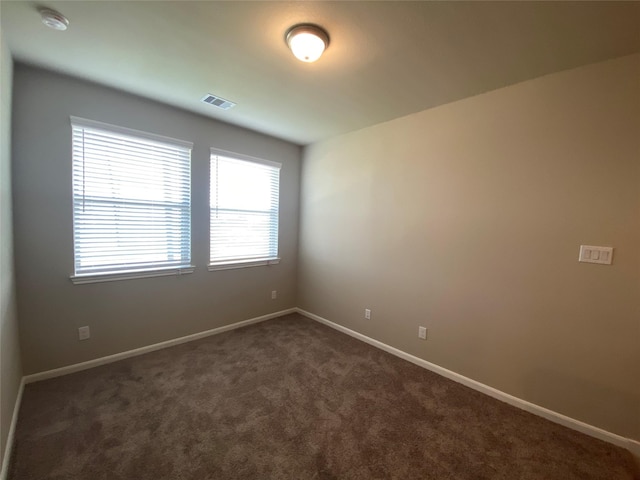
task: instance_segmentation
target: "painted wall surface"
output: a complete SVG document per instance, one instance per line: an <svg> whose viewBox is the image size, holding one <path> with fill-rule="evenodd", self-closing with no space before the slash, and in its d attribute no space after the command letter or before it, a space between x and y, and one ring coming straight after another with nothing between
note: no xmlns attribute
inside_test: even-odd
<svg viewBox="0 0 640 480"><path fill-rule="evenodd" d="M300 147L283 141L65 76L17 64L15 68L14 95L14 190L16 272L25 375L88 360L194 333L293 307L296 303L296 288ZM73 285L68 277L73 273L71 145L70 115L194 142L192 161L192 257L196 270L193 274L80 285ZM282 163L280 193L280 264L276 265L211 272L207 271L209 248L209 147L218 148ZM91 339L79 343L77 328L84 325L91 326ZM271 290L278 290L278 300L271 300Z"/></svg>
<svg viewBox="0 0 640 480"><path fill-rule="evenodd" d="M299 307L424 359L518 397L626 437L640 438L640 55L633 55L536 79L378 125L306 147L303 154L299 280ZM580 244L615 246L613 266L578 263ZM418 325L428 327L428 341L418 340ZM364 320L364 308L372 309L372 320Z"/></svg>
<svg viewBox="0 0 640 480"><path fill-rule="evenodd" d="M7 438L22 375L16 307L16 286L14 276L11 186L11 106L13 67L12 57L0 32L0 465L5 451Z"/></svg>

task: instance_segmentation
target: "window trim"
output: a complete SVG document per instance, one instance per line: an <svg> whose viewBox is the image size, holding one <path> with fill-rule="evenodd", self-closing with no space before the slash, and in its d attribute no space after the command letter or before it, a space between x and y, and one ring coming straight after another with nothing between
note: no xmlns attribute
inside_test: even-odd
<svg viewBox="0 0 640 480"><path fill-rule="evenodd" d="M119 134L142 138L148 140L167 144L171 144L193 150L193 142L189 142L171 137L161 135L138 130L88 119L80 117L70 116L70 122L72 126L78 126L106 130Z"/></svg>
<svg viewBox="0 0 640 480"><path fill-rule="evenodd" d="M243 260L239 260L220 262L214 262L208 264L208 271L213 271L237 269L253 267L260 266L268 266L275 265L280 263L280 257L273 257L275 258L261 259L257 260L251 259Z"/></svg>
<svg viewBox="0 0 640 480"><path fill-rule="evenodd" d="M187 267L174 267L147 269L124 271L109 273L95 273L75 275L71 275L70 279L74 285L88 284L93 283L100 283L123 280L146 278L166 276L180 276L186 274L194 273L195 266L189 266Z"/></svg>
<svg viewBox="0 0 640 480"><path fill-rule="evenodd" d="M228 157L233 159L242 160L259 164L265 165L276 168L282 169L282 163L251 156L217 148L211 146L210 151L210 155L219 155L224 157Z"/></svg>
<svg viewBox="0 0 640 480"><path fill-rule="evenodd" d="M281 259L279 255L274 257L263 257L251 259L239 259L211 262L211 252L209 252L209 262L207 266L207 271L213 271L228 270L264 266L276 265L280 263ZM268 160L210 146L209 165L211 165L211 156L216 155L253 163L264 165L282 170L282 163ZM280 234L280 198L278 198L278 252L279 254ZM280 192L280 179L278 179L278 188ZM211 225L209 225L209 236L211 236ZM209 184L209 196L211 192L211 184ZM209 244L212 239L209 238Z"/></svg>
<svg viewBox="0 0 640 480"><path fill-rule="evenodd" d="M72 234L72 245L74 252L74 273L69 276L72 283L76 285L108 282L122 280L168 276L180 276L184 274L194 273L193 256L188 264L167 266L154 266L147 268L123 270L108 272L75 273L75 224ZM97 129L160 143L173 145L193 151L193 143L175 138L138 130L75 116L70 116L70 127L84 127ZM73 164L73 138L71 144L71 158ZM192 170L192 163L189 168L191 176ZM190 227L189 236L192 242Z"/></svg>

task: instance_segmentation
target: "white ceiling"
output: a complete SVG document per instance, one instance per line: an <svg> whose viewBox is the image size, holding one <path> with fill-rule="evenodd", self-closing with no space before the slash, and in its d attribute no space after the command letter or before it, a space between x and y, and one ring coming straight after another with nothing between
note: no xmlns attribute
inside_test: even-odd
<svg viewBox="0 0 640 480"><path fill-rule="evenodd" d="M281 138L302 145L542 75L640 51L640 2L312 2L62 1L52 1L42 4L62 12L71 22L66 33L47 29L41 22L34 2L1 0L2 31L16 60L73 75ZM296 60L286 47L283 35L290 26L304 21L322 25L332 38L329 48L318 62L309 65ZM236 107L225 112L199 101L208 92L238 103Z"/></svg>

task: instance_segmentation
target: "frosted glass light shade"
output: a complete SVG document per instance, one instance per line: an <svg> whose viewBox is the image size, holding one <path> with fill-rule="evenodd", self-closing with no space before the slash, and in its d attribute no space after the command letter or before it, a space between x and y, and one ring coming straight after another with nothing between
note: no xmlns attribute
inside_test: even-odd
<svg viewBox="0 0 640 480"><path fill-rule="evenodd" d="M329 42L328 36L324 30L314 25L300 25L294 27L289 30L286 36L286 40L289 47L296 58L304 62L313 62L319 59L322 54L327 47Z"/></svg>

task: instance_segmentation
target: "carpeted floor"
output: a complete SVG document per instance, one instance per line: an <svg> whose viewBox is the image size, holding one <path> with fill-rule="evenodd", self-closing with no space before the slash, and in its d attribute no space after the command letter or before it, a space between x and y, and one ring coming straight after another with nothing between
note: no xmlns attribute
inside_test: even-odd
<svg viewBox="0 0 640 480"><path fill-rule="evenodd" d="M13 480L107 480L346 479L475 479L554 479L571 480L639 478L627 451L541 419L453 382L298 315L291 315L245 328L67 376L27 385L19 418L9 478Z"/></svg>

